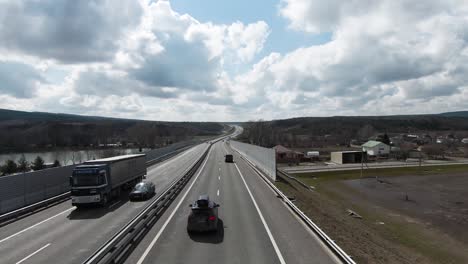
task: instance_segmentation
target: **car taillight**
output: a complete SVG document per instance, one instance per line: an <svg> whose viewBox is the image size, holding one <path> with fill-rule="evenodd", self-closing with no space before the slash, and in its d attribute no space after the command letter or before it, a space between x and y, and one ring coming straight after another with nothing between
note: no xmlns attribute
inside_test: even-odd
<svg viewBox="0 0 468 264"><path fill-rule="evenodd" d="M211 221L217 220L216 219L216 217L214 216L209 216L208 220Z"/></svg>

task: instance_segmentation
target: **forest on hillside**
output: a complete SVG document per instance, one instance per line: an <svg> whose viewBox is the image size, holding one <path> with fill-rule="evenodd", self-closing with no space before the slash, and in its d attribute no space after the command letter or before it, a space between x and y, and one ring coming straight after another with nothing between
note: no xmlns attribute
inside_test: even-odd
<svg viewBox="0 0 468 264"><path fill-rule="evenodd" d="M390 135L413 134L426 134L431 136L434 140L438 136L445 136L452 133L455 138L461 138L468 137L468 117L462 116L428 115L416 115L414 116L403 116L341 117L307 117L268 121L255 121L247 122L243 125L244 129L242 136L242 140L250 143L268 147L272 147L278 144L291 147L322 147L328 145L349 145L352 140L365 141L374 136L386 133Z"/></svg>
<svg viewBox="0 0 468 264"><path fill-rule="evenodd" d="M121 119L98 117L90 117L74 115L23 112L19 111L0 110L0 152L17 151L46 148L87 147L120 143L123 146L156 147L165 145L199 136L210 136L222 133L224 126L218 123L206 122L167 122Z"/></svg>

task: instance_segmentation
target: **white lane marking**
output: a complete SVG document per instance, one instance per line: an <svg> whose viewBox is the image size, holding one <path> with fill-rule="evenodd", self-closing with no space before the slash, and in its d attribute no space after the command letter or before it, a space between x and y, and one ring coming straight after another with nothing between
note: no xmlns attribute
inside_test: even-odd
<svg viewBox="0 0 468 264"><path fill-rule="evenodd" d="M0 243L1 243L14 237L35 227L54 218L67 212L71 210L75 209L75 206L64 211L46 219L42 221L20 231L1 240L0 239Z"/></svg>
<svg viewBox="0 0 468 264"><path fill-rule="evenodd" d="M219 167L219 171L221 171L221 167Z"/></svg>
<svg viewBox="0 0 468 264"><path fill-rule="evenodd" d="M220 176L218 176L218 180L220 180Z"/></svg>
<svg viewBox="0 0 468 264"><path fill-rule="evenodd" d="M44 249L51 245L51 243L49 243L39 249L35 251L29 255L17 262L15 263L18 264L19 264L27 260L34 255L38 253Z"/></svg>
<svg viewBox="0 0 468 264"><path fill-rule="evenodd" d="M199 170L195 178L187 190L184 194L179 202L159 231L146 249L143 254L138 261L137 264L142 264L145 259L149 253L151 249L152 249L166 227L171 220L182 203L185 199L189 192L192 188L194 184L197 180L204 168L209 158L212 149L210 149L210 151L207 156L202 166Z"/></svg>
<svg viewBox="0 0 468 264"><path fill-rule="evenodd" d="M266 230L271 242L272 243L279 260L281 264L285 264L286 263L283 257L269 228L264 218L262 213L259 208L247 184L240 170L237 165L238 164L234 164L246 188L255 207Z"/></svg>
<svg viewBox="0 0 468 264"><path fill-rule="evenodd" d="M108 209L110 209L122 201L119 200L109 206Z"/></svg>
<svg viewBox="0 0 468 264"><path fill-rule="evenodd" d="M219 188L217 191L217 196L219 196Z"/></svg>

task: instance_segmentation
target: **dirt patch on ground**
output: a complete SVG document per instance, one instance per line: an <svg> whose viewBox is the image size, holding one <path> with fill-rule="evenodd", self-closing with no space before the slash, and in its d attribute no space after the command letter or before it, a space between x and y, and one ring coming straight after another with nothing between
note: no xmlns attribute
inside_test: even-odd
<svg viewBox="0 0 468 264"><path fill-rule="evenodd" d="M361 193L361 197L351 196L349 197L359 202L363 197L374 204L391 210L400 213L402 218L406 218L407 221L416 221L428 228L436 228L461 242L468 244L468 174L462 174L440 175L428 175L423 177L412 176L387 177L376 179L367 179L346 181L345 184Z"/></svg>
<svg viewBox="0 0 468 264"><path fill-rule="evenodd" d="M466 235L468 231L466 223L468 200L463 189L468 183L468 176L461 175L455 176L432 175L421 177L398 177L344 181L337 180L324 182L318 186L315 191L310 191L292 180L285 178L276 185L288 195L296 198L296 204L341 247L358 263L468 263L468 257L466 252ZM362 220L349 215L348 208L362 216ZM408 201L406 201L406 194L408 190Z"/></svg>

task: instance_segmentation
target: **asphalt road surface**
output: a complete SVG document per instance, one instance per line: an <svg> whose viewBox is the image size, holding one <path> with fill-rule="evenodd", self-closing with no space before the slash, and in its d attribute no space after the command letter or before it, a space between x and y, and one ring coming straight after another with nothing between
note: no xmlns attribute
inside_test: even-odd
<svg viewBox="0 0 468 264"><path fill-rule="evenodd" d="M235 163L224 163L224 157L225 153L233 153L223 141L214 144L205 162L177 198L129 257L126 263L148 264L153 263L266 263L340 263L330 250L296 217L266 184L239 156L235 155ZM208 194L212 200L220 204L219 213L219 223L217 232L202 234L188 234L186 230L188 216L190 212L189 204L196 200L200 194Z"/></svg>
<svg viewBox="0 0 468 264"><path fill-rule="evenodd" d="M0 228L0 264L39 263L81 263L86 259L141 210L149 202L130 202L127 195L122 194L119 200L111 201L107 207L78 209L71 206L71 201L67 201L26 217ZM153 199L172 182L179 177L201 156L209 144L201 144L181 153L170 159L148 168L147 179L155 182L157 195Z"/></svg>

